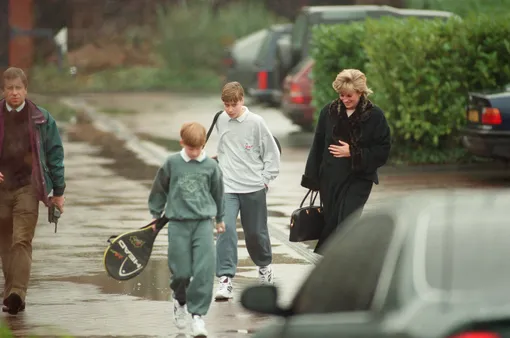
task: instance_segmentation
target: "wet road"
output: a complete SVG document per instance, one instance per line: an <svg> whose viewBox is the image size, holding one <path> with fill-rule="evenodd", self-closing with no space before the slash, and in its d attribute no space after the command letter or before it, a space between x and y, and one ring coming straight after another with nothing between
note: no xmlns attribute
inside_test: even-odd
<svg viewBox="0 0 510 338"><path fill-rule="evenodd" d="M106 125L76 126L66 142L66 172L68 183L66 211L61 220L57 235L45 219L47 211L41 208L40 222L34 242L34 258L32 283L27 300L27 312L14 317L2 314L2 319L21 337L29 332L41 336L53 336L62 333L85 337L156 337L161 336L182 337L173 326L168 281L169 275L165 260L166 250L166 229L162 231L156 242L150 264L140 276L128 282L117 282L107 277L102 267L102 258L108 236L139 227L148 221L146 202L151 181L161 157L176 150L174 142L183 121L196 120L208 126L214 112L222 108L214 97L197 98L164 94L131 94L85 95L95 107L115 107L144 110L139 115L114 116L121 124L112 129L134 133L141 139L141 143L126 135L127 142L123 145L96 129L109 130ZM306 191L299 185L311 135L300 133L275 109L254 110L262 114L283 146L281 175L271 185L268 194L269 211L275 260L276 283L282 287L282 303L288 302L312 267L310 250L312 246L300 245L291 248L277 234L287 236L289 216L300 202ZM366 208L368 212L387 199L416 189L437 188L477 187L485 189L510 185L508 170L481 166L473 170L401 171L389 168L381 171L381 184L375 187ZM212 337L247 337L246 331L253 330L272 319L247 313L240 305L237 298L228 303L213 303L210 313L205 319ZM236 290L237 296L242 288L256 282L256 269L250 261L244 244L242 229L238 229L240 260ZM206 149L209 154L213 154L217 139L214 133Z"/></svg>
<svg viewBox="0 0 510 338"><path fill-rule="evenodd" d="M106 276L101 262L108 236L140 227L148 221L146 203L149 183L131 181L119 176L115 172L104 168L112 161L94 155L100 151L84 143L66 142L66 166L68 178L67 205L56 235L44 219L46 210L42 208L34 244L34 258L32 274L32 284L29 290L26 312L14 317L3 314L3 321L14 330L17 336L24 336L27 332L41 336L55 336L61 334L86 337L99 336L117 336L140 337L179 336L173 325L168 285L169 275L165 258L166 252L166 228L162 230L156 241L150 264L139 277L127 282L117 282ZM237 300L224 303L214 303L206 320L212 337L245 337L246 333L238 333L256 328L266 318L250 315L241 308ZM275 266L278 272L276 283L286 286L286 291L292 291L300 280L299 276L305 276L310 266L297 255L278 242L274 242ZM240 266L236 292L256 281L256 269L249 261L240 233ZM284 295L288 300L291 294Z"/></svg>
<svg viewBox="0 0 510 338"><path fill-rule="evenodd" d="M199 97L164 93L130 93L128 94L84 94L79 98L97 108L113 108L128 109L144 112L139 114L119 115L112 117L121 124L117 128L124 128L138 136L145 145L156 153L170 153L179 148L175 141L178 137L181 124L186 121L198 121L208 128L215 112L222 109L222 105L217 96L209 95ZM453 188L477 188L484 189L510 187L510 168L506 168L500 163L490 163L458 168L453 166L435 167L418 167L401 170L386 166L380 170L380 185L375 186L367 206L367 211L388 198L418 189ZM250 105L249 98L247 104L251 110L263 116L274 134L280 141L283 147L281 173L271 185L268 199L271 215L278 216L272 220L287 225L289 216L306 192L300 185L301 177L312 137L312 133L302 133L297 126L293 126L277 109ZM206 148L207 154L215 154L218 136L213 132ZM147 163L159 164L159 160L147 155L143 160Z"/></svg>

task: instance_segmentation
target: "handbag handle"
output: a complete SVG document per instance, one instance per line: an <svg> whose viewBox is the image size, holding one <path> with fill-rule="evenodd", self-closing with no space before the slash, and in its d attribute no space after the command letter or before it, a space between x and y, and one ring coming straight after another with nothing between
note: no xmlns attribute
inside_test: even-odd
<svg viewBox="0 0 510 338"><path fill-rule="evenodd" d="M308 191L304 197L300 205L300 208L302 208L307 197L310 195L310 206L313 206L318 195L319 195L319 191L315 191L309 190ZM322 205L322 199L321 201L321 207ZM320 195L319 198L320 200Z"/></svg>

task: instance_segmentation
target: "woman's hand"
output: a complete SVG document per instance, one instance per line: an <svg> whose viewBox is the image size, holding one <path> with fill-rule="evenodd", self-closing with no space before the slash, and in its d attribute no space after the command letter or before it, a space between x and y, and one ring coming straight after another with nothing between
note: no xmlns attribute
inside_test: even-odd
<svg viewBox="0 0 510 338"><path fill-rule="evenodd" d="M328 147L328 149L333 156L338 158L343 157L350 157L350 148L349 144L341 141L338 141L340 145L333 145L333 144Z"/></svg>

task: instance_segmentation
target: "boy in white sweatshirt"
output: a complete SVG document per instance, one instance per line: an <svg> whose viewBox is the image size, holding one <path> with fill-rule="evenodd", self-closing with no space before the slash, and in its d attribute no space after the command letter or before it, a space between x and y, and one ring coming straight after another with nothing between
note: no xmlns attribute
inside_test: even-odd
<svg viewBox="0 0 510 338"><path fill-rule="evenodd" d="M235 275L238 261L236 221L239 212L244 233L247 250L254 263L258 266L259 278L262 283L273 283L273 272L271 267L272 257L271 245L267 223L267 213L266 194L269 183L278 176L280 165L280 153L276 142L263 118L251 112L244 104L244 89L238 82L229 82L223 88L221 96L225 110L219 117L216 126L219 137L217 158L223 174L225 198L225 214L224 219L226 230L217 236L216 250L217 254L216 275L219 279L219 286L215 296L215 300L227 300L233 297L233 289L232 280Z"/></svg>

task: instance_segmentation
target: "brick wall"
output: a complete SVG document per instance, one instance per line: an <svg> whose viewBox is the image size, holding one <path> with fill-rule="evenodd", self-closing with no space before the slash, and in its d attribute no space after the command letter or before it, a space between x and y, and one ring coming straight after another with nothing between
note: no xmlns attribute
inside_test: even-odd
<svg viewBox="0 0 510 338"><path fill-rule="evenodd" d="M9 65L21 68L27 71L32 66L34 58L34 46L32 37L27 35L16 35L11 37L9 45ZM33 0L10 0L9 7L9 24L11 29L29 30L33 29Z"/></svg>

